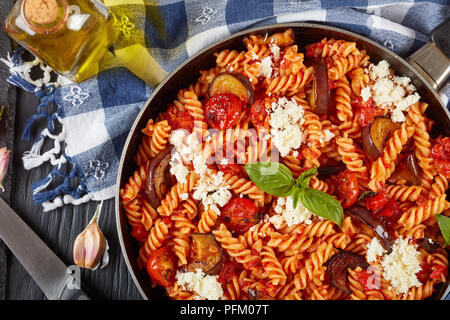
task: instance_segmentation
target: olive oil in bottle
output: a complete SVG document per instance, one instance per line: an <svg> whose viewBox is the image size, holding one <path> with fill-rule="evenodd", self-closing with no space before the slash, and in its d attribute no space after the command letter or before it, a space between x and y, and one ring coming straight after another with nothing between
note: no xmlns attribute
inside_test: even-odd
<svg viewBox="0 0 450 320"><path fill-rule="evenodd" d="M5 32L12 38L48 65L55 71L76 82L80 82L98 73L100 60L108 49L116 39L118 33L115 29L113 16L105 6L96 0L18 0L5 21Z"/></svg>

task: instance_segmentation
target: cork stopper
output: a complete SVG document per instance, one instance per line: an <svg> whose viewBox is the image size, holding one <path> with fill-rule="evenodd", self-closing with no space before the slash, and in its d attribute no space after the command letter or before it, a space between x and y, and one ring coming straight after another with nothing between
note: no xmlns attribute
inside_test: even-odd
<svg viewBox="0 0 450 320"><path fill-rule="evenodd" d="M53 22L58 18L59 12L59 6L57 0L25 0L24 7L24 12L25 16L28 20L41 25L49 24Z"/></svg>

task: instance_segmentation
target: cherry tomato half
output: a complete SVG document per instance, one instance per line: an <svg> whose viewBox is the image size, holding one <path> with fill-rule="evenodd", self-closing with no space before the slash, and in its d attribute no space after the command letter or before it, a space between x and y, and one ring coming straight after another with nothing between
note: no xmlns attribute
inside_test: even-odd
<svg viewBox="0 0 450 320"><path fill-rule="evenodd" d="M366 101L363 100L362 97L358 96L353 102L352 100L352 105L356 110L356 118L358 119L358 123L363 127L365 127L371 123L374 120L376 111L373 100L374 99L370 98Z"/></svg>
<svg viewBox="0 0 450 320"><path fill-rule="evenodd" d="M145 230L145 227L141 224L140 224L133 227L131 234L134 238L140 242L144 242L147 240L149 233L149 232Z"/></svg>
<svg viewBox="0 0 450 320"><path fill-rule="evenodd" d="M154 283L164 287L167 287L171 285L175 282L176 268L176 258L174 254L168 247L165 246L153 252L152 252L147 261L147 272Z"/></svg>
<svg viewBox="0 0 450 320"><path fill-rule="evenodd" d="M450 140L449 136L444 138L438 138L436 144L432 147L431 152L432 158L433 156L434 163L437 169L441 174L445 175L447 179L450 179Z"/></svg>
<svg viewBox="0 0 450 320"><path fill-rule="evenodd" d="M184 129L190 131L188 132L192 132L194 123L192 117L187 110L181 111L179 111L175 105L171 104L168 108L166 112L162 113L162 119L167 120L172 129L173 130L180 129Z"/></svg>
<svg viewBox="0 0 450 320"><path fill-rule="evenodd" d="M225 94L216 95L210 98L207 102L204 108L207 122L210 127L220 130L230 128L238 122L245 102L238 97L232 94L224 93Z"/></svg>
<svg viewBox="0 0 450 320"><path fill-rule="evenodd" d="M343 207L347 208L351 206L356 202L359 195L359 184L356 175L347 169L348 170L342 171L338 174L336 183L338 188L336 190L340 198L344 198L346 200L342 204Z"/></svg>
<svg viewBox="0 0 450 320"><path fill-rule="evenodd" d="M445 266L441 265L435 265L431 267L432 271L430 275L430 278L433 279L440 279L442 275L446 276L447 272L447 268Z"/></svg>
<svg viewBox="0 0 450 320"><path fill-rule="evenodd" d="M234 198L226 205L222 208L220 216L227 228L231 231L240 234L244 233L252 226L258 222L258 220L256 217L258 210L254 203L250 200L246 198Z"/></svg>
<svg viewBox="0 0 450 320"><path fill-rule="evenodd" d="M366 207L367 209L373 211L371 212L376 212L382 208L389 200L389 198L384 191L380 191L382 192L379 192L374 196L366 199Z"/></svg>

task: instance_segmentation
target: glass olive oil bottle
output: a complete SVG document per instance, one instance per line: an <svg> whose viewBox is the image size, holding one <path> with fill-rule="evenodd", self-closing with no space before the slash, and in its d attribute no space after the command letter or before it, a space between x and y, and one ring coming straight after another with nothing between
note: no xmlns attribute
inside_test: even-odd
<svg viewBox="0 0 450 320"><path fill-rule="evenodd" d="M5 21L5 32L11 37L57 72L76 82L80 82L98 73L99 69L98 63L112 43L116 40L117 32L114 27L114 20L112 15L106 7L96 0L18 0Z"/></svg>

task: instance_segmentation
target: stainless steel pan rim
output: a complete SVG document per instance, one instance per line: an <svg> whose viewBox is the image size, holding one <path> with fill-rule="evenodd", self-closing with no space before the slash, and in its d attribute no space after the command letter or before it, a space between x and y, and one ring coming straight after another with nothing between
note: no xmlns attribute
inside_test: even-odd
<svg viewBox="0 0 450 320"><path fill-rule="evenodd" d="M124 259L133 280L140 293L144 299L149 299L149 285L144 285L143 280L138 278L138 270L136 262L136 249L132 254L131 252L135 244L129 243L133 241L129 233L125 214L121 208L119 191L124 179L128 179L128 175L124 175L124 168L129 168L130 164L125 160L129 158L130 148L130 143L140 132L139 127L143 122L142 117L149 112L149 107L153 101L164 88L167 83L195 60L214 49L218 49L222 44L239 39L251 34L273 33L288 28L294 29L294 33L297 29L304 29L319 30L322 38L326 37L330 38L329 34L338 34L341 38L356 41L359 48L364 47L375 47L381 54L382 58L386 58L400 64L402 69L408 71L402 76L408 76L414 81L416 78L415 84L420 83L423 87L421 92L426 92L428 96L427 100L434 100L431 104L438 103L437 112L446 114L444 128L447 132L450 122L450 114L440 99L438 94L426 80L412 67L403 59L399 56L373 41L357 34L338 28L320 24L310 23L284 23L264 26L248 29L231 35L219 42L212 44L201 50L178 66L175 70L165 77L145 103L135 120L125 143L120 160L116 182L115 203L116 219L116 223L119 240ZM174 98L176 93L180 88L172 88L173 94ZM372 57L373 52L368 49L368 54ZM304 39L295 39L297 43ZM310 43L315 41L309 41L306 39L305 43ZM147 290L144 290L143 285L145 286ZM165 106L161 110L165 110Z"/></svg>

